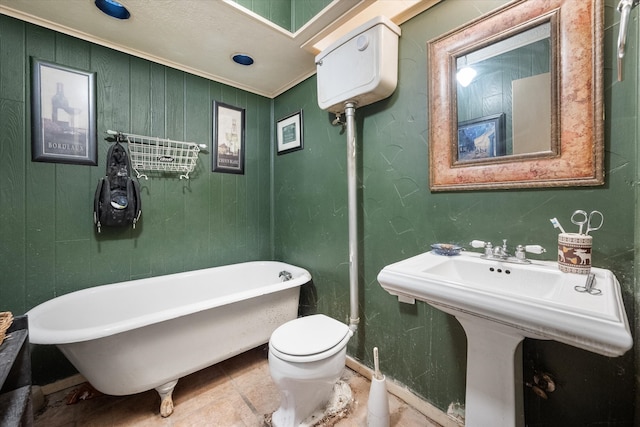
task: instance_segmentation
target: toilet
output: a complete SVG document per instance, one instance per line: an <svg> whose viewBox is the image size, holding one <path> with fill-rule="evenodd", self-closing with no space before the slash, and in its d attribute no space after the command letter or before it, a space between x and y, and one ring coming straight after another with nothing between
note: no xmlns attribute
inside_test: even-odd
<svg viewBox="0 0 640 427"><path fill-rule="evenodd" d="M269 342L269 367L272 379L280 391L281 397L280 407L272 414L271 423L273 427L297 427L317 412L321 415L325 410L345 366L347 344L353 332L347 325L325 315L317 314L296 319L283 324L274 331ZM317 76L318 105L322 109L335 114L338 122L343 111L349 118L346 122L347 134L355 141L354 117L355 106L362 107L390 96L397 84L398 46L400 28L384 16L379 16L354 29L331 44L315 57ZM351 262L350 269L352 291L357 290L357 262ZM355 162L349 162L350 182L355 182ZM348 157L355 160L355 144L348 144ZM357 259L352 243L353 239L350 234L350 259ZM354 209L349 207L349 223L352 230L352 226ZM357 302L357 292L351 292L353 302ZM350 195L350 205L355 206L355 201ZM357 320L353 312L350 319Z"/></svg>
<svg viewBox="0 0 640 427"><path fill-rule="evenodd" d="M271 377L280 391L281 397L280 407L273 413L271 422L274 427L297 427L315 412L324 408L331 397L332 391L345 368L347 344L353 333L347 325L325 315L317 314L292 320L278 327L271 336L269 343L269 366Z"/></svg>

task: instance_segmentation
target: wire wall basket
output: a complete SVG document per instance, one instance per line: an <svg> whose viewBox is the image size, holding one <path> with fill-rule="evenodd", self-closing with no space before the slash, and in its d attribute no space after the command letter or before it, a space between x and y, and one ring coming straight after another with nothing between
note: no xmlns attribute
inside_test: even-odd
<svg viewBox="0 0 640 427"><path fill-rule="evenodd" d="M130 134L108 130L107 133L115 136L118 141L128 143L131 165L137 174L137 178L143 178L148 179L147 175L140 171L154 171L175 172L180 173L180 179L189 179L189 175L195 168L199 152L207 148L206 144L200 144L189 142L176 141L164 138Z"/></svg>

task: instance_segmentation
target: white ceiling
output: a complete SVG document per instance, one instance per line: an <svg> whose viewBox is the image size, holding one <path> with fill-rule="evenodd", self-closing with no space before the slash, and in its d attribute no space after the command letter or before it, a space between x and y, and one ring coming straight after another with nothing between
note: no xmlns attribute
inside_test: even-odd
<svg viewBox="0 0 640 427"><path fill-rule="evenodd" d="M96 8L93 0L0 0L0 13L111 48L254 93L273 98L315 73L314 56L334 40L364 22L378 15L385 15L398 25L442 0L335 0L297 32L291 33L229 0L119 0L131 13L131 19L121 20L109 17ZM231 59L232 55L239 52L249 54L256 62L248 67L236 64Z"/></svg>

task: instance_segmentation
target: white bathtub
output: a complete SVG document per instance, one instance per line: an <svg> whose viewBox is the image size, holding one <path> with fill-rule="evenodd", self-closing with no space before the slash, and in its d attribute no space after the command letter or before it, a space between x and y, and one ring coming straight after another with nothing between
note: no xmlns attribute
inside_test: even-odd
<svg viewBox="0 0 640 427"><path fill-rule="evenodd" d="M57 297L37 306L28 312L30 341L34 344L55 344L86 379L99 391L112 395L128 395L156 388L162 397L161 414L168 417L173 411L171 393L178 379L267 342L275 329L282 324L297 317L300 286L310 281L311 275L304 269L280 262L256 261L93 287ZM283 271L289 272L293 278L284 281Z"/></svg>

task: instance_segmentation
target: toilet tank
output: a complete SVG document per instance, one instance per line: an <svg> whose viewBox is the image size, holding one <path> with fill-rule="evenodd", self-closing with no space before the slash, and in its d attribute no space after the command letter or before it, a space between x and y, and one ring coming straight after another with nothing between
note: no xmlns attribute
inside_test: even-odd
<svg viewBox="0 0 640 427"><path fill-rule="evenodd" d="M387 18L379 16L356 28L333 43L316 56L317 74L318 102L320 108L336 113L344 112L344 102L349 101L354 102L357 107L367 105L390 96L396 88L398 68L398 39L401 33L401 29Z"/></svg>

